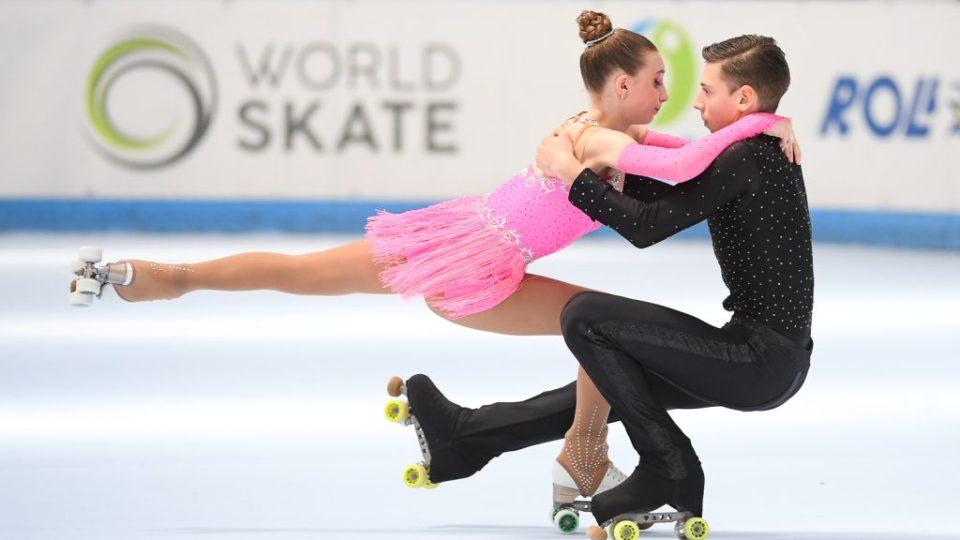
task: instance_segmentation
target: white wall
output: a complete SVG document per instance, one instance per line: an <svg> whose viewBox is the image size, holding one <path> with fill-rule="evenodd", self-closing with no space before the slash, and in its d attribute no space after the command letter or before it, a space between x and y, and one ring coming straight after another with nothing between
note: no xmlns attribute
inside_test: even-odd
<svg viewBox="0 0 960 540"><path fill-rule="evenodd" d="M486 191L528 163L541 133L586 105L577 63L581 47L574 18L586 4L575 2L190 2L0 2L0 104L0 197L196 198L429 199ZM701 46L742 33L760 33L777 38L790 62L794 80L779 112L794 117L804 151L804 168L813 207L946 212L960 212L960 176L956 164L960 139L960 69L954 54L960 49L960 6L948 4L693 2L590 2L589 7L607 12L616 26L631 28L645 20L674 22L686 33L694 53L691 84L696 84ZM169 128L167 141L134 160L157 159L176 153L190 136L195 115L185 86L153 60L176 66L192 80L213 114L210 127L186 156L164 167L146 170L122 166L105 155L132 156L101 143L85 105L85 87L98 57L124 37L154 35L179 44L163 27L183 33L209 60L212 82L194 51L184 57L157 51L132 56L150 64L118 73L105 108L119 132L148 137ZM845 116L849 133L820 132L838 78L849 77L859 88ZM325 148L315 151L301 132L289 150L284 147L284 108L289 105L297 116L317 105L308 125ZM245 63L260 63L271 46L275 68L286 50L292 56L276 84L252 84ZM377 150L358 140L336 149L352 109L358 105L368 122ZM679 104L689 112L660 129L693 137L706 132L688 103ZM241 121L240 111L255 102L247 114L270 129L270 142L256 151L241 146L262 142L262 132ZM887 137L867 126L865 107L879 125L897 124ZM666 36L658 43L668 57L684 42ZM885 75L900 90L901 118L895 121L895 101ZM430 107L434 109L433 150L426 141ZM915 126L927 134L907 136L911 115ZM363 131L363 118L354 118L354 136ZM394 128L401 132L402 148L394 149ZM867 106L862 99L874 82L876 88ZM331 62L341 62L340 75L331 75Z"/></svg>

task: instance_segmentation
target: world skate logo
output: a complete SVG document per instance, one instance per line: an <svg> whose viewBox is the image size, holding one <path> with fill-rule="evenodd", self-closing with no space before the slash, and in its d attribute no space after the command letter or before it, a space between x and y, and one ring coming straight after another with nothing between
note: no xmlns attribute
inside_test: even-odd
<svg viewBox="0 0 960 540"><path fill-rule="evenodd" d="M666 66L665 82L669 96L651 125L660 126L674 123L689 111L698 88L698 56L693 42L680 24L670 20L645 19L633 25L631 30L647 37L658 47Z"/></svg>
<svg viewBox="0 0 960 540"><path fill-rule="evenodd" d="M136 169L153 169L168 165L182 158L195 148L210 126L217 101L217 87L212 68L204 53L185 35L172 28L154 25L131 28L112 43L93 63L85 89L85 108L89 134L96 148L109 159L121 165Z"/></svg>

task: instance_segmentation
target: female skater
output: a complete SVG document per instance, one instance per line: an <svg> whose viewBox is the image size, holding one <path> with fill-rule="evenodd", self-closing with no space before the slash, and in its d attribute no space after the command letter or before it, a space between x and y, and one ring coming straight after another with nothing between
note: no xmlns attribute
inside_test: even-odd
<svg viewBox="0 0 960 540"><path fill-rule="evenodd" d="M423 296L431 310L450 320L470 328L512 335L561 335L560 312L569 299L585 288L525 272L531 261L559 250L600 225L568 202L569 186L529 166L488 195L459 198L400 214L381 212L367 220L366 239L321 252L299 255L244 253L202 263L173 265L131 260L132 275L115 279L118 296L129 301L172 299L194 290L275 290L294 294L339 295L354 293L396 293L406 297ZM579 16L580 36L587 45L580 59L581 73L592 100L589 110L570 118L563 127L574 142L576 156L622 191L625 173L648 176L670 183L684 182L700 174L729 144L763 133L780 137L788 153L793 151L793 135L788 121L772 114L752 114L724 129L691 143L647 130L643 125L650 122L668 96L663 84L664 64L654 45L645 37L624 29L613 30L607 15L586 11ZM605 439L608 407L596 390L580 393L576 416L555 467L555 483L560 490L574 490L585 496L616 485L624 476L608 462Z"/></svg>

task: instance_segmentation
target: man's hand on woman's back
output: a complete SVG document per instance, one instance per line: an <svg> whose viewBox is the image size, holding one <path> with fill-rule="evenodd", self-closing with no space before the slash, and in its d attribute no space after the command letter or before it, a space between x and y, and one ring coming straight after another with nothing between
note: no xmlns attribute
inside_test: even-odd
<svg viewBox="0 0 960 540"><path fill-rule="evenodd" d="M573 142L567 130L561 126L545 137L537 147L535 165L542 175L562 179L569 187L585 167L575 158L573 151Z"/></svg>

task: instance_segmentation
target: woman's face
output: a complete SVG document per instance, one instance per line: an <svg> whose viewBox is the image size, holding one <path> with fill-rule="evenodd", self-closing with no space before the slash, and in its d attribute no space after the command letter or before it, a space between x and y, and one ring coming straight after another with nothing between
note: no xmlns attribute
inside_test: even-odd
<svg viewBox="0 0 960 540"><path fill-rule="evenodd" d="M617 94L616 98L620 106L620 114L628 124L649 124L668 97L664 82L665 68L663 60L658 51L644 53L643 67L632 76L627 76L624 72L615 77L615 90Z"/></svg>

